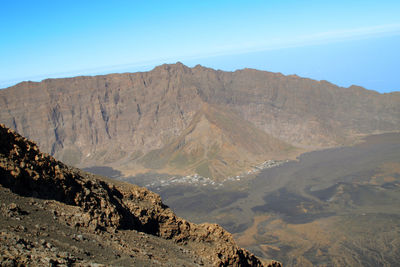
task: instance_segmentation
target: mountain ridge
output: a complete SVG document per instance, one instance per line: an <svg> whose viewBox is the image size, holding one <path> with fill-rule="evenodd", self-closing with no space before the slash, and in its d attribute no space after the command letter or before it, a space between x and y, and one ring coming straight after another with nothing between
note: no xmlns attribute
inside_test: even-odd
<svg viewBox="0 0 400 267"><path fill-rule="evenodd" d="M326 82L250 69L228 72L197 66L193 68L178 63L161 65L148 72L116 74L59 79L50 79L37 83L23 83L0 91L0 121L37 141L45 151L75 166L86 167L97 165L111 166L116 169L122 169L131 164L139 166L139 158L154 150L161 149L183 133L204 104L217 107L222 111L232 110L243 120L269 135L293 146L309 150L351 144L357 141L359 137L370 134L400 130L400 93L381 94L358 87L342 88Z"/></svg>

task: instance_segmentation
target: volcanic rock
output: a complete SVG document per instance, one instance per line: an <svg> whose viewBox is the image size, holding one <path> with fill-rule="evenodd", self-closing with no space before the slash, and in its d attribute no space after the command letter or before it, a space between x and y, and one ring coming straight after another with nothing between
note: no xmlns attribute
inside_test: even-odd
<svg viewBox="0 0 400 267"><path fill-rule="evenodd" d="M65 266L99 264L125 266L139 265L154 266L212 265L217 266L263 266L262 261L252 254L236 245L231 234L217 224L194 224L176 216L169 208L162 203L160 196L144 188L122 182L112 181L68 166L56 160L50 155L40 152L36 144L0 124L0 195L3 211L8 211L11 217L3 212L0 218L1 228L0 262L2 266L31 265L61 265Z"/></svg>
<svg viewBox="0 0 400 267"><path fill-rule="evenodd" d="M209 169L210 178L226 177L233 169L236 174L248 170L248 165L256 165L266 160L285 155L291 157L294 151L281 144L285 143L306 150L351 144L363 135L400 130L400 93L381 94L355 86L342 88L325 81L320 81L250 69L245 69L232 72L218 71L200 66L189 68L180 63L170 65L162 65L148 72L103 75L90 77L86 76L61 79L48 79L41 82L24 82L0 91L0 121L24 135L38 142L44 151L67 163L80 167L101 166L110 166L127 174L152 171L187 174L192 174L198 169ZM198 149L206 150L213 145L214 139L220 140L242 128L258 129L245 132L248 136L246 145L227 142L233 146L229 149L240 154L244 148L257 147L260 133L264 132L263 141L267 136L271 137L270 144L278 144L256 154L252 149L245 149L248 160L244 165L240 159L238 164L226 157L227 153L221 153L217 162L213 153L197 156L193 165L187 152L179 149L175 153L186 156L179 162L186 162L183 167L167 163L161 168L150 167L147 159L161 150L168 151L171 144L180 140L195 123L205 104L214 107L212 114L214 118L223 117L229 112L232 127L226 128L218 121L210 122L210 116L205 116L212 130L201 132L207 143ZM280 155L275 154L281 148ZM189 146L182 146L186 151Z"/></svg>

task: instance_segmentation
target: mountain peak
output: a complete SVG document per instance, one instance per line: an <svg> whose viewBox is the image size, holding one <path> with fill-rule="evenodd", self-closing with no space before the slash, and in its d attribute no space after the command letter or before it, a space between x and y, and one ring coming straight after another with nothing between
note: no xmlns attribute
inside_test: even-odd
<svg viewBox="0 0 400 267"><path fill-rule="evenodd" d="M178 61L178 62L170 64L163 64L154 68L154 70L160 70L160 69L169 71L172 70L174 70L187 71L191 69L182 63Z"/></svg>

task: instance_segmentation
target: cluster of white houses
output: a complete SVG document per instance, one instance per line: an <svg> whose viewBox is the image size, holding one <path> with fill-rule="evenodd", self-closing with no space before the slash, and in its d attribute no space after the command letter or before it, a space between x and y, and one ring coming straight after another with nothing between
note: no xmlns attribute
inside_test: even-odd
<svg viewBox="0 0 400 267"><path fill-rule="evenodd" d="M251 169L238 175L234 176L228 177L221 182L216 182L211 179L207 177L204 177L196 173L190 175L184 176L173 176L167 179L163 179L144 185L149 188L162 187L179 184L186 184L208 186L206 185L218 187L223 186L224 182L239 181L243 178L245 178L250 175L255 174L265 169L273 168L282 164L288 162L288 160L282 161L269 160L255 166Z"/></svg>

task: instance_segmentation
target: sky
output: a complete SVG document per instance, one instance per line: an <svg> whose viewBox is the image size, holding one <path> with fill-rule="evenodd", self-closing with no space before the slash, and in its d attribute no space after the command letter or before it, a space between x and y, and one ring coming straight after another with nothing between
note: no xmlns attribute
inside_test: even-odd
<svg viewBox="0 0 400 267"><path fill-rule="evenodd" d="M26 80L39 81L46 78L66 77L124 72L149 71L159 64L181 62L191 67L197 64L228 71L245 68L253 68L282 73L286 75L293 74L318 80L324 80L346 87L354 84L383 93L400 90L400 1L364 1L260 0L204 0L198 1L150 0L144 1L62 0L40 1L0 0L0 88L4 88Z"/></svg>

